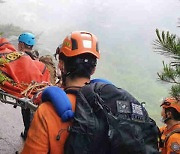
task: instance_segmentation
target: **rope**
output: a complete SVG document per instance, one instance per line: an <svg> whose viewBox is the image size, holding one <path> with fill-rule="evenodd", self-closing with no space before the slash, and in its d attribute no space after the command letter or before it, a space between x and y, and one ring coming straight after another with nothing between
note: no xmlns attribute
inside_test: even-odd
<svg viewBox="0 0 180 154"><path fill-rule="evenodd" d="M32 84L31 82L25 90L21 92L21 95L24 95L26 97L31 96L29 95L34 94L40 91L41 91L46 88L46 86L50 85L46 82L39 83L32 81Z"/></svg>

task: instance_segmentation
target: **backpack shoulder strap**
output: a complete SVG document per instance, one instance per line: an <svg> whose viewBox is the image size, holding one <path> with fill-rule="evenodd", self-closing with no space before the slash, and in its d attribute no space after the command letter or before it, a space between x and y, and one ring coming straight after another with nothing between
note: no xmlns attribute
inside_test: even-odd
<svg viewBox="0 0 180 154"><path fill-rule="evenodd" d="M106 84L107 86L107 84L99 82L95 82L97 83L89 83L85 85L85 86L80 89L82 90L80 90L83 94L88 100L95 95L97 95L95 94L101 92L101 90Z"/></svg>
<svg viewBox="0 0 180 154"><path fill-rule="evenodd" d="M81 87L79 86L70 86L72 87L68 87L64 88L64 90L66 93L67 94L72 94L77 95L77 93Z"/></svg>
<svg viewBox="0 0 180 154"><path fill-rule="evenodd" d="M100 91L106 84L104 83L99 82L97 83L89 83L85 84L86 85L82 87L78 86L75 86L67 87L63 90L67 93L69 93L76 94L78 90L79 91L80 90L83 94L83 95L87 96L92 93Z"/></svg>
<svg viewBox="0 0 180 154"><path fill-rule="evenodd" d="M105 101L102 99L100 95L104 86L108 85L110 84L99 82L95 82L97 83L89 83L84 86L79 90L79 94L82 99L87 101L93 110L95 112L96 112L105 108L105 109L109 111L110 109L102 103Z"/></svg>
<svg viewBox="0 0 180 154"><path fill-rule="evenodd" d="M166 143L171 135L175 134L176 133L180 133L180 128L176 128L178 129L175 129L168 134L167 135L164 141L164 143Z"/></svg>

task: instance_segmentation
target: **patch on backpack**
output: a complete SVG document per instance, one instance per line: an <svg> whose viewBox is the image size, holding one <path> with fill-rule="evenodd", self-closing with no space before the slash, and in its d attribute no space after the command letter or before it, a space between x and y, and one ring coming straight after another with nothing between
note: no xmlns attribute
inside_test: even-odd
<svg viewBox="0 0 180 154"><path fill-rule="evenodd" d="M177 142L173 142L171 145L171 149L174 151L179 151L180 150L180 146Z"/></svg>
<svg viewBox="0 0 180 154"><path fill-rule="evenodd" d="M117 111L120 113L131 113L131 107L129 102L125 101L117 100L116 103L117 107Z"/></svg>
<svg viewBox="0 0 180 154"><path fill-rule="evenodd" d="M132 113L135 114L143 116L142 106L137 104L132 103Z"/></svg>

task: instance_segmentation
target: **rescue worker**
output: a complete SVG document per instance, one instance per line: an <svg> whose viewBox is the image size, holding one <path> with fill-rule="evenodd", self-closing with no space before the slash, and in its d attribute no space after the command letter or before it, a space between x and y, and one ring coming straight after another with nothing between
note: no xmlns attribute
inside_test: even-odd
<svg viewBox="0 0 180 154"><path fill-rule="evenodd" d="M28 32L24 32L26 33L23 33L19 36L18 41L18 51L22 51L29 55L33 60L37 59L37 56L35 52L33 55L33 50L32 52L33 46L34 46L36 42L34 34Z"/></svg>
<svg viewBox="0 0 180 154"><path fill-rule="evenodd" d="M35 44L36 43L35 36L34 34L28 32L24 32L26 33L23 33L19 36L18 41L19 42L18 45L18 50L24 52L28 55L34 60L38 59L39 57L39 53L36 53L39 51L33 51L33 47ZM32 118L30 113L30 109L28 107L27 109L23 109L21 110L24 124L24 132L21 133L21 137L25 140L27 135L27 131L28 131L31 119Z"/></svg>
<svg viewBox="0 0 180 154"><path fill-rule="evenodd" d="M162 119L165 124L166 125L161 128L160 129L162 135L161 138L162 142L160 145L162 154L180 154L180 101L172 97L168 97L170 98L166 98L161 105L162 109L161 113Z"/></svg>
<svg viewBox="0 0 180 154"><path fill-rule="evenodd" d="M59 62L58 66L61 72L62 82L63 88L72 88L76 89L83 86L90 81L91 76L94 72L97 64L97 59L99 59L100 55L98 48L97 37L91 33L87 32L80 31L76 31L69 34L64 40L62 45L57 51L59 58ZM29 153L37 154L41 153L42 154L48 154L46 153L55 154L64 154L64 146L66 139L68 135L68 131L67 130L71 122L63 122L56 112L56 110L53 106L51 102L46 102L41 104L35 113L33 120L29 129L27 138L23 149L21 154L31 154ZM67 95L71 102L73 111L75 110L76 102L76 96L72 94L67 94ZM56 136L60 134L60 140L58 140Z"/></svg>
<svg viewBox="0 0 180 154"><path fill-rule="evenodd" d="M33 60L37 59L36 55L35 54L34 56L32 51L34 44L35 46L35 40L36 42L34 34L28 32L24 32L26 33L23 33L19 36L18 41L19 42L18 45L18 50L24 52L30 56ZM31 119L31 115L30 110L29 108L25 109L21 109L21 111L23 119L24 126L25 128L24 127L24 132L21 132L21 137L25 140L27 136L27 131L28 131Z"/></svg>

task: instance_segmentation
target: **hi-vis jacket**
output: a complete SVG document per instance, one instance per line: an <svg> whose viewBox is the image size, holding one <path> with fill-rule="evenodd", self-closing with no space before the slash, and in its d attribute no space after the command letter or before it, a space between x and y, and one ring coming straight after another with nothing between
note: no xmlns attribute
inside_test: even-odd
<svg viewBox="0 0 180 154"><path fill-rule="evenodd" d="M51 102L46 102L41 104L35 113L30 129L29 129L27 138L23 149L21 154L64 154L64 146L66 139L68 135L67 129L71 124L71 122L63 122L56 112L54 107L52 106ZM72 104L72 109L74 112L75 108L76 96L72 94L67 94Z"/></svg>
<svg viewBox="0 0 180 154"><path fill-rule="evenodd" d="M50 81L50 74L48 70L45 65L37 60L33 60L25 53L16 51L14 47L5 39L4 38L0 38L0 88L7 92L8 93L18 97L22 97L21 92L25 90L29 85L33 81L39 83L45 82L49 83Z"/></svg>
<svg viewBox="0 0 180 154"><path fill-rule="evenodd" d="M162 154L180 154L180 131L179 133L175 133L171 135L170 136L166 142L165 141L162 149ZM161 136L162 141L164 141L168 135L170 133L174 130L180 129L180 123L178 124L177 124L173 126L169 129L166 128L168 127L163 126L165 127L160 128L160 130L162 133L162 138Z"/></svg>

